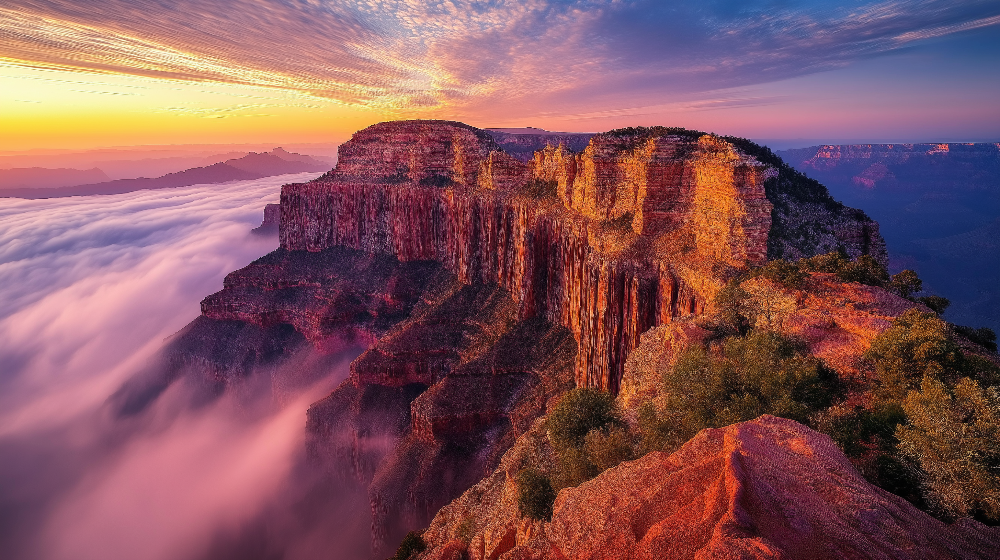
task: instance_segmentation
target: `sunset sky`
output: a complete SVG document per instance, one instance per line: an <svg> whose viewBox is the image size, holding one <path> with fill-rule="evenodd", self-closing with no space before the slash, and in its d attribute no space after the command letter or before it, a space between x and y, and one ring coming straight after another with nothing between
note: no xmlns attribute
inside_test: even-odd
<svg viewBox="0 0 1000 560"><path fill-rule="evenodd" d="M524 1L308 0L13 0L0 6L0 150L89 147L138 144L343 141L355 130L384 119L447 118L482 126L534 126L551 130L598 131L621 126L664 124L757 138L892 141L991 141L1000 137L1000 6L996 0L928 0L875 2L761 1L528 0Z"/></svg>

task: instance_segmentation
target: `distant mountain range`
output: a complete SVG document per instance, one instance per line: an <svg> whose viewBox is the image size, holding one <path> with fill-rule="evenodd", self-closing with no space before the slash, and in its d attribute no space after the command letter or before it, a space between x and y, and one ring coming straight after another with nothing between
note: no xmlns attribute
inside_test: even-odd
<svg viewBox="0 0 1000 560"><path fill-rule="evenodd" d="M522 162L526 162L533 158L535 152L544 148L548 145L557 146L561 143L567 148L575 152L581 152L587 146L594 133L575 133L553 132L531 127L524 128L489 128L484 130L507 152Z"/></svg>
<svg viewBox="0 0 1000 560"><path fill-rule="evenodd" d="M793 167L826 185L834 197L851 206L861 208L878 221L889 250L891 264L894 269L911 268L918 272L927 290L949 298L953 303L944 315L949 321L974 327L987 326L1000 332L1000 169L1000 143L951 144L870 144L817 146L775 152Z"/></svg>
<svg viewBox="0 0 1000 560"><path fill-rule="evenodd" d="M284 174L307 172L323 172L330 169L330 164L306 155L291 153L276 147L272 152L258 153L252 152L242 157L206 166L193 168L153 178L122 179L55 188L0 188L0 197L10 197L34 199L101 194L117 194L146 189L158 189L188 186L198 184L214 184L240 180L249 180ZM53 180L65 180L70 172L88 173L94 177L96 171L103 175L99 169L84 171L79 170L34 168L29 170L17 169L0 171L0 178L21 176L26 179L38 180L49 174Z"/></svg>

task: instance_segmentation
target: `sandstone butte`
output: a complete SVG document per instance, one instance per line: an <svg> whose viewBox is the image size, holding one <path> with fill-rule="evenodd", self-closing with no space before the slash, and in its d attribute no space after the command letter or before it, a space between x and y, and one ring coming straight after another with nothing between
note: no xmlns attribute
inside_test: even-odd
<svg viewBox="0 0 1000 560"><path fill-rule="evenodd" d="M726 496L761 495L786 506L831 464L852 481L851 494L827 493L829 518L809 517L815 536L837 530L844 499L865 495L876 510L888 503L916 527L951 534L924 514L864 484L826 440L802 427L771 419L699 437L671 459L657 454L621 466L580 487L560 493L557 517L548 525L521 523L510 511L510 470L529 453L544 464L551 452L538 426L556 398L574 386L595 387L615 393L629 415L644 400L659 398L655 373L685 346L705 338L696 318L712 311L713 296L736 273L774 258L799 258L841 249L853 258L866 253L883 262L887 254L876 224L861 212L833 201L823 186L796 173L767 150L746 141L669 128L625 129L590 136L582 151L519 133L514 140L456 122L403 121L378 124L358 132L340 148L337 167L312 182L283 186L280 204L279 249L226 277L223 290L204 299L201 316L169 340L158 365L123 388L113 401L123 414L138 410L181 377L217 394L265 371L276 391L329 370L346 353L365 350L350 363L350 377L330 395L309 407L306 430L307 453L331 477L368 490L375 553L386 556L407 530L426 526L433 558L470 552L475 558L599 557L625 553L582 538L584 524L592 521L652 546L653 534L666 534L668 516L688 524L690 547L702 542L699 531L737 531L739 523L772 527L743 541L782 557L775 539L807 533L792 519L783 525L759 509L734 510L738 524L672 512L646 500L675 473L685 473L685 492L701 491L704 511L725 512ZM772 325L806 339L813 351L846 376L866 375L857 362L871 340L912 303L880 289L840 282L828 275L813 274L802 290L789 291L760 280L745 284L752 296L773 304ZM765 482L781 468L743 459L740 467L724 457L752 432L757 439L744 445L791 461L781 484ZM452 538L460 521L452 513L465 506L480 513L470 548ZM738 479L746 470L745 493L732 486L696 486L698 481ZM868 527L877 533L882 513L872 515ZM629 469L640 479L659 482L627 484ZM630 518L642 519L641 526L615 525ZM630 505L619 512L602 498ZM543 145L529 158L523 147Z"/></svg>

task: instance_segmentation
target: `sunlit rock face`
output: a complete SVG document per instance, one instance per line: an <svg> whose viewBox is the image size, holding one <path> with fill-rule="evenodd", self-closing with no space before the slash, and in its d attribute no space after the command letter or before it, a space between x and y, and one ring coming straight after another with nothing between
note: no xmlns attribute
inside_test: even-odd
<svg viewBox="0 0 1000 560"><path fill-rule="evenodd" d="M317 181L284 187L282 197L281 245L284 249L317 251L333 245L391 254L402 261L429 260L440 262L463 282L494 282L510 293L522 318L539 316L569 329L580 346L575 365L576 384L616 391L625 359L643 331L679 316L701 312L732 271L765 261L771 209L763 184L773 172L726 141L710 136L691 137L645 131L596 135L581 154L569 154L563 146L548 146L526 165L501 151L491 136L456 122L403 121L376 125L362 131L342 147L338 167Z"/></svg>
<svg viewBox="0 0 1000 560"><path fill-rule="evenodd" d="M496 471L439 512L424 535L432 548L427 558L440 558L459 545L455 541L462 527L466 533L468 558L559 560L738 558L797 560L872 559L992 559L1000 543L1000 530L966 519L950 526L915 508L912 504L867 482L830 438L791 420L763 416L755 420L717 429L704 430L671 455L657 451L620 465L579 486L562 490L556 499L551 522L531 521L518 516L515 476L524 465L543 466L552 463L552 451L542 429L526 433L507 454Z"/></svg>

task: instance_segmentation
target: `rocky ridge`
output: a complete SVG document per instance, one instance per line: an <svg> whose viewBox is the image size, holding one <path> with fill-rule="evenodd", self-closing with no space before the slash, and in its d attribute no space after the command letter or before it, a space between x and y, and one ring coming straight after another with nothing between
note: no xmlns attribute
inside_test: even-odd
<svg viewBox="0 0 1000 560"><path fill-rule="evenodd" d="M455 552L467 553L470 560L491 559L729 559L738 558L800 560L853 559L991 559L1000 545L1000 531L966 519L949 526L914 508L911 504L868 483L829 438L791 420L764 415L755 420L717 429L704 430L674 453L653 452L620 465L579 486L561 491L556 500L551 523L518 518L515 476L522 466L543 464L552 458L541 421L506 454L499 469L439 512L423 536L431 547L419 560L456 558Z"/></svg>

